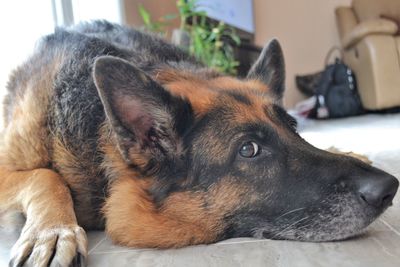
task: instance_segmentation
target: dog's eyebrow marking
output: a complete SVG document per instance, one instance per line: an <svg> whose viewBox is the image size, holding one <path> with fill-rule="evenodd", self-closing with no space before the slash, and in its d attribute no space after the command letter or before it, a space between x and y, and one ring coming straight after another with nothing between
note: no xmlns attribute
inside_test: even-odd
<svg viewBox="0 0 400 267"><path fill-rule="evenodd" d="M245 95L239 92L235 91L226 91L226 94L233 98L238 102L239 102L248 106L250 106L252 105L252 101Z"/></svg>
<svg viewBox="0 0 400 267"><path fill-rule="evenodd" d="M277 105L273 104L272 106L264 106L264 111L267 117L268 117L275 122L279 124L283 123L291 128L296 129L297 125L297 122L293 117L286 113L286 111L281 107Z"/></svg>
<svg viewBox="0 0 400 267"><path fill-rule="evenodd" d="M274 113L273 112L273 108L272 110L271 106L267 105L264 105L263 108L265 115L271 120L275 118L273 117L276 117Z"/></svg>
<svg viewBox="0 0 400 267"><path fill-rule="evenodd" d="M281 107L277 105L273 105L273 109L277 115L279 119L283 121L289 125L292 128L296 129L297 125L297 121L290 115Z"/></svg>

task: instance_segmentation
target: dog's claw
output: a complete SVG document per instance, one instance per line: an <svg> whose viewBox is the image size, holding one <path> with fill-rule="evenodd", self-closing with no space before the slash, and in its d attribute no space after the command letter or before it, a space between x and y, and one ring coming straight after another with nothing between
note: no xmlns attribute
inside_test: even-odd
<svg viewBox="0 0 400 267"><path fill-rule="evenodd" d="M77 254L73 260L72 265L72 266L77 267L87 266L86 265L85 261L86 257L79 253L78 252L78 256Z"/></svg>
<svg viewBox="0 0 400 267"><path fill-rule="evenodd" d="M25 266L45 267L49 266L70 267L86 266L87 248L87 240L86 235L83 229L76 225L71 226L65 226L54 228L50 228L38 231L30 230L33 228L25 227L20 237L17 242L13 247L9 264L10 267Z"/></svg>
<svg viewBox="0 0 400 267"><path fill-rule="evenodd" d="M18 242L21 240L18 240L14 247L18 244L19 250L13 249L12 255L13 255L9 263L9 267L18 267L23 266L26 260L27 260L33 249L33 247L31 243L29 242Z"/></svg>

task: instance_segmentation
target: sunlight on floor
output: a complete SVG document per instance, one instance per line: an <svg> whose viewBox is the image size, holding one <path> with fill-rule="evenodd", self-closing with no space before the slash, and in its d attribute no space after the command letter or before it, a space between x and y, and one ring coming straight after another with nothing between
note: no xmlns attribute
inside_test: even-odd
<svg viewBox="0 0 400 267"><path fill-rule="evenodd" d="M400 141L396 141L400 138L400 117L398 114L381 116L379 115L373 115L330 121L327 123L323 121L308 121L301 130L301 135L312 144L320 148L326 149L334 144L339 149L352 150L359 153L375 153L384 151L388 152L393 151L400 151Z"/></svg>

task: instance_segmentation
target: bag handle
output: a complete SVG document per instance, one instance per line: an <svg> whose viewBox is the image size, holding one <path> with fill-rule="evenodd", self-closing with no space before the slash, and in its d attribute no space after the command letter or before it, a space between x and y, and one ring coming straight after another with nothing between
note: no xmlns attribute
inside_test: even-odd
<svg viewBox="0 0 400 267"><path fill-rule="evenodd" d="M331 58L334 52L339 52L341 60L342 58L343 60L343 53L342 49L338 46L334 46L330 48L326 56L324 61L325 67L329 65L329 61Z"/></svg>

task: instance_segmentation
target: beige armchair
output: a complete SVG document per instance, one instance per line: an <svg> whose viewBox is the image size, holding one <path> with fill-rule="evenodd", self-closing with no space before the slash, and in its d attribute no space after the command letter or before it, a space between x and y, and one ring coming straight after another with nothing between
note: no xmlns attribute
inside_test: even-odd
<svg viewBox="0 0 400 267"><path fill-rule="evenodd" d="M343 61L354 71L357 79L360 96L363 104L366 109L375 110L400 106L400 6L400 0L353 0L351 7L338 7L336 10L336 19L344 55Z"/></svg>

